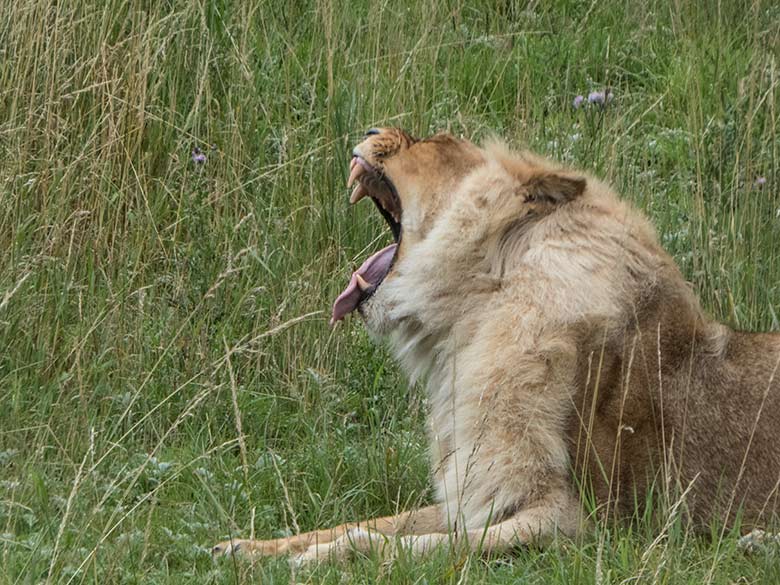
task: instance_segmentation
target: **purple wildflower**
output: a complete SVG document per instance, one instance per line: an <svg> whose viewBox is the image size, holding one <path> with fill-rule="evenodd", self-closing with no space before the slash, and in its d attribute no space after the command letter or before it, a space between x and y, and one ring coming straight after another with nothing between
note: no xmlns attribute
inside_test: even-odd
<svg viewBox="0 0 780 585"><path fill-rule="evenodd" d="M755 179L755 184L757 187L761 187L765 185L767 181L766 177L760 176Z"/></svg>
<svg viewBox="0 0 780 585"><path fill-rule="evenodd" d="M587 98L589 103L604 107L607 103L611 102L613 96L611 90L607 89L603 91L595 91L590 93Z"/></svg>
<svg viewBox="0 0 780 585"><path fill-rule="evenodd" d="M583 103L585 99L583 95L578 95L574 98L573 102L573 106L575 109L579 109Z"/></svg>
<svg viewBox="0 0 780 585"><path fill-rule="evenodd" d="M206 159L206 155L202 152L200 148L196 146L193 150L191 155L192 161L196 164L201 164L205 163Z"/></svg>

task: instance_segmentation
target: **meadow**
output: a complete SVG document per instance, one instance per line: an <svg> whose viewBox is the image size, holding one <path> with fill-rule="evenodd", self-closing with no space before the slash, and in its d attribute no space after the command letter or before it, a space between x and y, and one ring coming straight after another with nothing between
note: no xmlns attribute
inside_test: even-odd
<svg viewBox="0 0 780 585"><path fill-rule="evenodd" d="M311 569L291 569L285 560L211 559L210 545L229 536L269 538L420 505L430 500L423 388L410 386L382 347L372 344L356 318L329 329L330 305L362 258L391 239L382 219L369 205L349 208L346 182L351 148L370 126L399 125L420 136L444 129L477 141L494 135L602 176L647 213L711 315L739 329L780 330L780 4L767 0L437 1L117 0L0 0L0 583L398 583L771 584L780 582L780 553L770 550L749 556L736 548L737 531L692 534L671 508L632 523L600 523L579 541L494 559L440 551L424 561L363 559ZM609 88L612 98L604 108L588 102L588 95Z"/></svg>

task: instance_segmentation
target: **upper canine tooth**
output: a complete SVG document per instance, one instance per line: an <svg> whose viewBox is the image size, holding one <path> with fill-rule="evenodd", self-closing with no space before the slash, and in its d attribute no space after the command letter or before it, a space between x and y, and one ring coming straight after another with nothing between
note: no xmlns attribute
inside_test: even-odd
<svg viewBox="0 0 780 585"><path fill-rule="evenodd" d="M368 190L366 188L362 183L358 183L352 193L350 197L350 204L355 204L363 198L368 194Z"/></svg>
<svg viewBox="0 0 780 585"><path fill-rule="evenodd" d="M356 278L358 286L362 292L363 291L364 291L371 287L372 285L365 280L360 274L356 274Z"/></svg>
<svg viewBox="0 0 780 585"><path fill-rule="evenodd" d="M360 164L355 164L352 168L347 183L347 188L351 187L353 183L357 180L360 175L365 172L366 169Z"/></svg>

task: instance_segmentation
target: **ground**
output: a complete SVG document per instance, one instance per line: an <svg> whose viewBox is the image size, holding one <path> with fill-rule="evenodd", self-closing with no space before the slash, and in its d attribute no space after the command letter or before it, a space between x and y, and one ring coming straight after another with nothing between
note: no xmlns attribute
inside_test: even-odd
<svg viewBox="0 0 780 585"><path fill-rule="evenodd" d="M780 87L780 5L769 1L708 1L400 2L164 1L155 2L19 0L0 9L0 575L3 583L83 583L432 582L615 583L778 583L780 564L774 552L742 553L736 535L713 527L711 537L694 536L659 502L655 516L626 524L603 522L581 540L494 560L441 552L421 563L365 559L293 573L285 560L212 562L208 547L230 535L272 537L429 502L424 430L425 398L421 388L409 386L383 349L372 344L355 318L330 331L329 306L367 252L390 240L382 219L367 205L349 209L345 184L351 147L371 125L400 125L421 136L442 128L478 140L492 134L602 175L651 216L663 240L713 316L741 329L777 329L780 300Z"/></svg>

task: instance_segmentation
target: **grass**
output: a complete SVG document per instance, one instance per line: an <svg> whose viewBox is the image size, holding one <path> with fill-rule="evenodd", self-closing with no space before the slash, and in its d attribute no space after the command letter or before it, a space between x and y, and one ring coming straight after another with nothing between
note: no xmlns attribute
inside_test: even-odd
<svg viewBox="0 0 780 585"><path fill-rule="evenodd" d="M285 561L212 563L207 548L229 535L272 537L416 505L430 499L421 389L409 387L383 349L373 346L355 319L333 332L327 326L329 307L354 265L389 237L380 218L367 207L348 209L345 182L351 145L372 125L400 125L421 136L443 128L478 140L492 133L604 176L653 218L663 240L713 316L741 329L780 329L780 133L780 7L771 1L716 1L394 2L179 1L4 0L0 14L0 568L3 583L113 583L384 582L665 583L778 583L780 563L774 554L746 556L736 550L733 535L711 539L693 536L675 521L664 531L651 521L598 528L581 542L494 560L440 553L422 563L366 559L292 575ZM616 98L606 110L572 108L573 97L610 86ZM201 166L190 160L195 145L208 156Z"/></svg>

